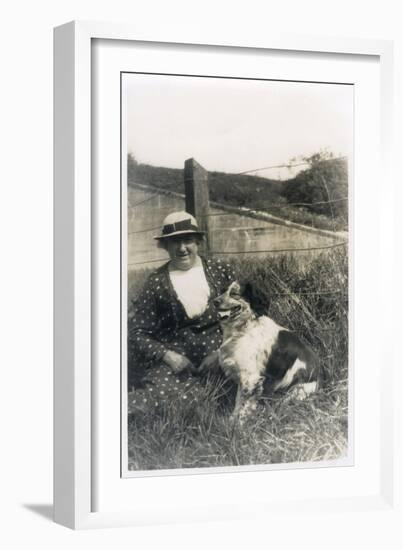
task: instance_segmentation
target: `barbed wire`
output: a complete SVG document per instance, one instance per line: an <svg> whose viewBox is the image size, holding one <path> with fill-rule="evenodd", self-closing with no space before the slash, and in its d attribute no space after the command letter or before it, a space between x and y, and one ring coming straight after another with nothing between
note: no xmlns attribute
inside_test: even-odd
<svg viewBox="0 0 403 550"><path fill-rule="evenodd" d="M167 258L160 258L158 259L148 260L136 262L132 262L127 264L128 266L145 264L150 263L154 263L162 261L168 261Z"/></svg>
<svg viewBox="0 0 403 550"><path fill-rule="evenodd" d="M128 205L130 206L130 208L134 208L147 202L151 200L156 197L161 196L159 195L161 194L157 193L153 195L152 196L145 199L136 203Z"/></svg>
<svg viewBox="0 0 403 550"><path fill-rule="evenodd" d="M299 291L283 293L270 293L269 297L273 297L273 296L277 297L282 296L291 296L296 294L301 295L321 295L319 296L325 295L342 294L349 295L347 294L349 293L344 290L338 289L340 290L322 291L314 291L316 292Z"/></svg>
<svg viewBox="0 0 403 550"><path fill-rule="evenodd" d="M234 205L223 205L223 207L234 208L238 208L242 210L239 212L227 212L227 211L216 213L210 213L202 215L202 217L212 217L233 215L238 213L240 215L251 213L258 213L260 212L265 213L269 211L273 208L278 209L285 208L291 206L313 206L326 204L345 201L348 201L348 197L344 197L337 199L332 199L328 201L318 201L311 203L275 203L269 206L265 207L256 207L250 206L246 207ZM220 208L218 206L214 208Z"/></svg>
<svg viewBox="0 0 403 550"><path fill-rule="evenodd" d="M330 245L326 245L317 247L295 248L274 249L262 250L251 250L239 252L237 251L212 251L211 254L224 255L231 255L265 253L293 252L305 251L309 251L327 249L339 247L348 245L348 241L344 241L340 243L335 243Z"/></svg>
<svg viewBox="0 0 403 550"><path fill-rule="evenodd" d="M230 255L237 256L235 255L253 254L270 253L291 252L295 252L321 250L329 249L348 245L348 241L344 241L340 243L335 243L330 245L326 245L317 247L295 248L275 249L259 250L237 251L211 251L210 254L213 255ZM138 262L132 262L128 264L128 266L159 262L160 261L167 261L167 258L159 258L157 259L140 261Z"/></svg>
<svg viewBox="0 0 403 550"><path fill-rule="evenodd" d="M340 198L327 200L325 201L316 201L311 203L307 202L278 203L274 203L269 206L262 208L259 204L255 207L252 205L245 207L241 205L233 205L229 204L225 205L222 205L223 208L227 207L232 208L237 208L242 209L241 214L249 212L264 211L268 210L271 208L283 208L291 206L313 206L346 201L348 201L348 197L342 197ZM159 196L159 194L155 194L148 198L132 205L130 205L130 208L134 208L154 198ZM228 215L225 211L224 213L212 213L206 214L203 216L209 216ZM219 208L221 207L218 205L212 207Z"/></svg>
<svg viewBox="0 0 403 550"><path fill-rule="evenodd" d="M265 213L272 208L285 208L289 206L311 206L323 204L327 204L331 202L336 202L347 201L349 197L343 197L338 199L331 199L328 201L317 201L313 203L288 203L284 204L280 203L276 203L267 207L261 208L254 208L250 207L246 208L241 206L231 205L222 205L224 207L240 209L240 212L232 212L228 211L204 214L201 217L209 217L228 216L236 214L243 215L250 213L258 213L260 212ZM130 235L159 230L160 226L127 232ZM130 207L133 208L159 195L155 195ZM219 209L219 206L215 207ZM292 223L298 223L297 221Z"/></svg>
<svg viewBox="0 0 403 550"><path fill-rule="evenodd" d="M234 209L239 211L227 211L204 214L205 217L227 216L236 214L245 215L249 213L258 214L259 212L263 214L272 209L280 209L295 206L309 207L319 205L330 204L344 201L348 201L348 197L342 197L335 199L331 199L327 188L325 188L328 195L328 200L324 201L315 201L311 203L304 202L284 203L275 203L263 208L259 206L256 208L252 206L246 207L231 205L222 205L223 208ZM284 253L305 252L329 249L348 245L347 241L316 247L296 248L268 249L264 250L232 251L212 251L211 254L222 255L258 254L265 253L269 254ZM310 164L307 162L278 165L246 171L234 175L241 175L265 169L285 167L290 168ZM157 226L128 232L128 236L160 230L160 226ZM155 259L129 263L128 266L139 265L166 261L166 258ZM132 208L139 206L159 196L159 192L140 201L130 206ZM344 156L321 160L321 162L340 160L348 157ZM335 222L333 209L330 205L334 227ZM220 205L216 205L215 208L220 208ZM253 228L251 229L266 229L265 228ZM233 228L224 228L228 230ZM311 227L307 225L307 228Z"/></svg>
<svg viewBox="0 0 403 550"><path fill-rule="evenodd" d="M307 161L297 163L292 163L276 165L273 165L265 167L249 170L234 174L232 175L243 175L264 170L283 168L287 168L289 169L295 167L304 166L308 166L311 164ZM338 157L335 157L327 159L321 159L317 162L323 163L321 162L328 162L347 159L347 156L342 156Z"/></svg>
<svg viewBox="0 0 403 550"><path fill-rule="evenodd" d="M140 230L132 231L128 232L128 235L143 233L151 231L161 230L161 226L157 226L157 227L148 228Z"/></svg>

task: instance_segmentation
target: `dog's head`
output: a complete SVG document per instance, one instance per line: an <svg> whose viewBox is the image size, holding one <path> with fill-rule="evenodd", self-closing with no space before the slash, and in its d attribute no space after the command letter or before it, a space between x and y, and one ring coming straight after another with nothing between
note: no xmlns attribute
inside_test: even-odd
<svg viewBox="0 0 403 550"><path fill-rule="evenodd" d="M214 303L218 311L219 316L222 323L238 320L242 322L247 320L255 316L267 315L269 307L269 300L259 292L250 284L246 283L242 289L239 283L234 281L223 294L214 299Z"/></svg>
<svg viewBox="0 0 403 550"><path fill-rule="evenodd" d="M238 282L234 281L223 294L214 299L214 304L218 311L220 322L225 324L230 322L239 321L245 321L251 318L252 314L252 311L249 304L241 295L241 288Z"/></svg>

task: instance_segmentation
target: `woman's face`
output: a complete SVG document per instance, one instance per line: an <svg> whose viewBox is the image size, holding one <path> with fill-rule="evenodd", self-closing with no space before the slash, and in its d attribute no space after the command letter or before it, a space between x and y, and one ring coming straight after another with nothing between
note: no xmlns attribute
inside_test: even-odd
<svg viewBox="0 0 403 550"><path fill-rule="evenodd" d="M183 270L187 270L194 266L198 255L198 242L195 236L190 234L185 234L169 238L163 243L170 257L171 263L173 268Z"/></svg>

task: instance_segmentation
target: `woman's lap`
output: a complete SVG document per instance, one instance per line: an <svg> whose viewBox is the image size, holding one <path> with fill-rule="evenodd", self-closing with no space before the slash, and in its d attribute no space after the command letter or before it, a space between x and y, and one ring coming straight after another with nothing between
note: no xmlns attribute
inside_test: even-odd
<svg viewBox="0 0 403 550"><path fill-rule="evenodd" d="M177 374L173 373L167 365L161 363L153 367L147 371L142 381L141 387L136 388L134 391L129 393L128 408L129 413L152 411L160 407L179 400L188 401L197 401L203 387L200 379L192 375L188 372Z"/></svg>

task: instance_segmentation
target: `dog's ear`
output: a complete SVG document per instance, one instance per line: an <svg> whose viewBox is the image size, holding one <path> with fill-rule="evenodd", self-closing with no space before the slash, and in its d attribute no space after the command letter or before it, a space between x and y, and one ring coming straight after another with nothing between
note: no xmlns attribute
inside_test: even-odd
<svg viewBox="0 0 403 550"><path fill-rule="evenodd" d="M248 282L247 282L242 285L241 295L248 301L249 301L252 299L254 292L252 285Z"/></svg>
<svg viewBox="0 0 403 550"><path fill-rule="evenodd" d="M234 281L230 286L230 291L235 293L237 294L241 294L241 288L239 283L237 282L239 281Z"/></svg>
<svg viewBox="0 0 403 550"><path fill-rule="evenodd" d="M259 316L267 314L269 309L270 304L270 300L268 299L251 284L248 281L243 287L242 296L248 301L250 305L252 310Z"/></svg>

